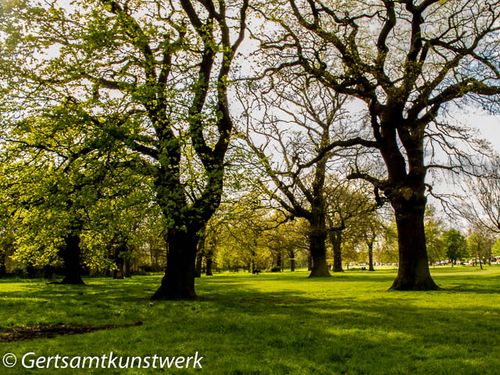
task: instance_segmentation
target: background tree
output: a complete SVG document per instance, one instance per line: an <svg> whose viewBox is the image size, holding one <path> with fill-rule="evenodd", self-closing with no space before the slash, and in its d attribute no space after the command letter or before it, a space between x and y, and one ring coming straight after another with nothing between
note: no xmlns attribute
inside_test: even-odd
<svg viewBox="0 0 500 375"><path fill-rule="evenodd" d="M377 151L385 165L385 174L379 175L363 168L354 168L349 177L366 179L384 193L394 209L398 231L399 271L391 289L402 290L424 290L437 288L429 272L425 235L424 220L426 201L427 173L430 168L443 168L455 171L465 170L471 160L459 153L455 143L449 142L457 134L467 140L459 128L446 122L446 111L454 103L463 104L467 99L490 100L487 106L496 111L500 90L498 64L498 5L496 0L460 0L398 1L378 0L374 2L356 1L341 4L299 0L290 0L285 3L267 3L262 6L261 15L274 23L259 35L264 53L259 59L268 63L263 69L265 73L275 74L284 70L306 73L327 88L358 99L366 112L367 118L365 132L349 138L349 145L358 145ZM440 161L435 150L426 147L431 143L438 148L444 149L450 157L445 161ZM315 160L321 160L324 154L347 143L331 142Z"/></svg>
<svg viewBox="0 0 500 375"><path fill-rule="evenodd" d="M381 241L385 230L383 218L378 211L376 211L372 205L371 209L367 211L362 215L359 216L352 226L351 232L357 233L354 235L360 238L360 242L366 246L368 265L368 271L375 271L374 265L376 253L376 247Z"/></svg>
<svg viewBox="0 0 500 375"><path fill-rule="evenodd" d="M473 227L467 237L466 243L466 247L470 256L474 257L474 265L479 264L480 268L483 269L483 264L491 264L492 251L492 247L494 243L494 239L488 231L483 228L477 227Z"/></svg>
<svg viewBox="0 0 500 375"><path fill-rule="evenodd" d="M368 247L373 249L373 243L376 235L375 222L371 223L372 220L376 221L376 216L371 214L376 208L376 204L367 188L366 184L349 181L341 181L329 175L325 189L326 205L326 213L327 228L331 243L333 252L333 272L342 272L342 250L343 236L346 231L350 231L351 242L357 242L361 240L367 243Z"/></svg>
<svg viewBox="0 0 500 375"><path fill-rule="evenodd" d="M455 210L473 226L479 226L487 229L493 233L500 233L500 156L495 156L489 160L485 160L483 168L487 171L480 176L473 176L466 179L464 184L466 196L460 198L461 201L454 206Z"/></svg>
<svg viewBox="0 0 500 375"><path fill-rule="evenodd" d="M459 260L465 258L468 254L468 247L467 242L464 236L456 229L451 229L443 233L443 243L447 258L451 261L452 266Z"/></svg>
<svg viewBox="0 0 500 375"><path fill-rule="evenodd" d="M500 238L497 238L492 247L492 255L495 257L500 258ZM498 260L497 261L498 263Z"/></svg>
<svg viewBox="0 0 500 375"><path fill-rule="evenodd" d="M382 246L378 249L377 253L377 257L380 262L387 264L398 264L398 238L397 227L395 221L390 221L383 224L382 239Z"/></svg>
<svg viewBox="0 0 500 375"><path fill-rule="evenodd" d="M327 170L332 168L333 154L324 154L309 168L302 168L301 165L316 157L335 139L343 138L343 134L338 132L348 121L342 108L345 103L345 97L339 95L332 90L323 87L313 80L303 76L291 74L278 74L262 81L252 81L248 89L239 94L244 111L243 115L244 127L243 132L244 139L254 155L254 165L268 178L260 183L261 189L291 215L307 220L309 224L309 244L312 263L310 277L329 277L326 251L327 225L325 185Z"/></svg>
<svg viewBox="0 0 500 375"><path fill-rule="evenodd" d="M13 257L29 266L39 267L49 265L58 258L62 259L64 275L63 283L82 284L82 233L92 224L88 214L94 210L99 201L123 188L123 183L109 172L112 167L111 155L116 152L110 139L100 132L88 132L82 134L86 125L79 124L79 118L73 116L62 107L52 107L50 113L43 111L36 118L26 118L17 122L4 139L7 143L4 150L4 170L5 178L1 183L10 208L17 217L10 223L17 228L17 248ZM128 176L127 186L131 186L133 179ZM116 173L120 174L119 168L114 168ZM65 132L59 130L68 127Z"/></svg>
<svg viewBox="0 0 500 375"><path fill-rule="evenodd" d="M427 246L429 264L432 264L441 260L445 259L447 256L447 251L443 239L444 234L445 230L443 221L437 216L436 211L432 205L428 205L426 209L424 225L425 225L425 231Z"/></svg>

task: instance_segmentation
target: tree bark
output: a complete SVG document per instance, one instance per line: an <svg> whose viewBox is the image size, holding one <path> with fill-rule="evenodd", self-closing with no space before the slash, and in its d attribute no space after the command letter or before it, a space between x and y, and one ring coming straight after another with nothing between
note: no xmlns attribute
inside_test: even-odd
<svg viewBox="0 0 500 375"><path fill-rule="evenodd" d="M282 254L280 249L277 253L276 266L279 270L281 273L282 269Z"/></svg>
<svg viewBox="0 0 500 375"><path fill-rule="evenodd" d="M190 229L185 230L170 230L167 239L168 249L166 271L159 288L152 297L153 300L173 300L178 299L191 300L196 298L195 287L195 260L198 241L198 230Z"/></svg>
<svg viewBox="0 0 500 375"><path fill-rule="evenodd" d="M203 257L203 253L198 252L196 256L195 271L195 277L199 278L200 276L201 278L202 270L202 265Z"/></svg>
<svg viewBox="0 0 500 375"><path fill-rule="evenodd" d="M197 248L196 260L195 265L195 277L201 277L202 272L202 268L203 258L205 255L205 235L204 230L203 230L199 237Z"/></svg>
<svg viewBox="0 0 500 375"><path fill-rule="evenodd" d="M5 258L6 258L4 253L0 253L0 278L5 277L7 273L6 270L5 262Z"/></svg>
<svg viewBox="0 0 500 375"><path fill-rule="evenodd" d="M373 250L374 241L370 239L370 240L367 241L368 249L369 271L375 271L374 267Z"/></svg>
<svg viewBox="0 0 500 375"><path fill-rule="evenodd" d="M64 277L61 283L64 284L83 285L84 283L82 278L81 255L80 240L80 236L78 232L71 232L65 239L65 243L63 247L60 252L60 256L62 257L63 261L63 269Z"/></svg>
<svg viewBox="0 0 500 375"><path fill-rule="evenodd" d="M127 249L125 244L120 244L116 247L114 256L115 255L114 259L116 267L117 267L113 272L113 278L116 279L124 279L125 275L125 261L124 256Z"/></svg>
<svg viewBox="0 0 500 375"><path fill-rule="evenodd" d="M401 198L391 202L395 210L396 220L398 230L399 262L398 274L390 289L395 290L435 290L439 288L432 279L429 269L424 226L425 198L422 196L419 202L414 199L409 199Z"/></svg>
<svg viewBox="0 0 500 375"><path fill-rule="evenodd" d="M342 263L342 230L334 230L330 231L330 239L332 244L333 252L333 271L336 272L343 272Z"/></svg>
<svg viewBox="0 0 500 375"><path fill-rule="evenodd" d="M206 261L206 276L213 276L213 263L212 254L210 253L211 254L207 254Z"/></svg>
<svg viewBox="0 0 500 375"><path fill-rule="evenodd" d="M128 256L125 258L124 265L124 276L129 278L132 277L132 270L133 272L132 266L132 262L130 256Z"/></svg>
<svg viewBox="0 0 500 375"><path fill-rule="evenodd" d="M328 269L328 265L326 259L326 229L324 220L324 216L317 219L320 219L315 222L311 222L311 227L309 235L309 240L310 252L312 260L312 265L311 272L309 276L310 278L317 277L329 277L331 276Z"/></svg>

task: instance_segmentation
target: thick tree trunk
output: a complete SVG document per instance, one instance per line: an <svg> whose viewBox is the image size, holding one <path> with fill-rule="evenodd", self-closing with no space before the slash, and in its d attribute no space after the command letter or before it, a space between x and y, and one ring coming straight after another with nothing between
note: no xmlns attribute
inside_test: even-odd
<svg viewBox="0 0 500 375"><path fill-rule="evenodd" d="M343 272L342 263L342 230L332 230L334 231L330 231L330 237L333 250L333 271L336 272Z"/></svg>
<svg viewBox="0 0 500 375"><path fill-rule="evenodd" d="M311 224L309 239L310 252L312 260L312 267L311 272L309 276L310 278L317 277L327 277L331 276L329 272L326 257L326 229L323 221L320 220L316 225Z"/></svg>
<svg viewBox="0 0 500 375"><path fill-rule="evenodd" d="M282 256L281 251L278 251L277 255L276 264L277 269L279 269L279 271L282 271Z"/></svg>
<svg viewBox="0 0 500 375"><path fill-rule="evenodd" d="M408 201L401 203L404 199L400 199L400 202L392 202L395 212L398 231L399 259L399 263L398 274L391 287L392 290L435 290L439 288L432 279L429 269L424 226L425 198L422 198L423 203L418 204L413 200Z"/></svg>
<svg viewBox="0 0 500 375"><path fill-rule="evenodd" d="M81 257L80 238L79 233L71 233L66 237L64 246L59 253L63 260L63 269L64 277L61 283L66 284L83 285L84 283L82 276Z"/></svg>
<svg viewBox="0 0 500 375"><path fill-rule="evenodd" d="M168 300L181 299L188 300L196 298L195 287L195 260L198 241L198 231L192 229L187 231L177 230L170 230L167 239L168 247L166 271L159 288L151 298L155 300Z"/></svg>

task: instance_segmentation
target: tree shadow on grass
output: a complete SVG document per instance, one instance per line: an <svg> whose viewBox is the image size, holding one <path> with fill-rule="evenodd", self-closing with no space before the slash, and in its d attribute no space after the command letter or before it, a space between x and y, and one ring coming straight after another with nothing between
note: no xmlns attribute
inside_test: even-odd
<svg viewBox="0 0 500 375"><path fill-rule="evenodd" d="M118 345L123 351L132 350L134 342L143 342L148 351L169 348L183 353L198 349L207 357L205 373L216 374L410 374L476 374L494 374L500 363L494 353L498 352L497 333L500 329L500 304L495 304L497 289L492 295L491 304L473 302L469 294L481 287L478 280L461 287L467 289L467 296L459 296L461 289L422 293L382 292L390 275L367 279L365 275L353 275L353 287L335 278L324 280L325 284L295 276L285 278L284 284L278 284L275 276L260 278L227 276L201 280L198 289L201 297L195 302L178 301L150 303L148 298L161 278L141 278L123 283L106 280L92 283L84 290L65 285L38 285L26 290L1 293L2 302L10 313L31 307L38 318L59 319L67 314L66 320L85 319L92 325L131 321L140 317L145 325L117 334L92 332L92 344L98 346ZM339 292L349 287L355 288L354 292ZM115 311L125 311L120 316L113 315ZM368 286L357 281L371 281ZM43 309L48 303L51 309ZM456 300L452 295L458 291ZM448 298L445 305L441 299ZM484 288L483 299L488 288ZM52 308L54 315L48 315Z"/></svg>

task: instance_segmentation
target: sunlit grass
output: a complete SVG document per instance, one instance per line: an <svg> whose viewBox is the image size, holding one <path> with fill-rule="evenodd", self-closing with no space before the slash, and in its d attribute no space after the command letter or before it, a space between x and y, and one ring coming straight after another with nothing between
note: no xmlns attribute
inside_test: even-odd
<svg viewBox="0 0 500 375"><path fill-rule="evenodd" d="M0 328L56 323L96 325L143 322L142 326L115 329L82 334L0 344L0 356L9 351L21 355L29 350L41 355L102 355L112 351L117 355L190 355L198 351L204 356L202 373L215 374L497 374L500 367L500 266L481 271L473 267L437 268L432 270L435 280L444 290L429 292L387 292L395 275L395 270L344 272L329 279L309 280L305 271L291 273L250 275L246 273L218 275L196 281L199 300L192 302L151 302L149 298L159 284L161 275L135 277L125 280L87 279L88 286L48 285L45 281L0 280ZM108 370L87 373L125 373L136 374L157 373L158 370ZM0 365L0 373L24 374L27 370L17 367L9 372ZM57 371L53 369L32 371L38 374L51 374ZM184 373L181 369L169 373Z"/></svg>

